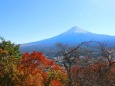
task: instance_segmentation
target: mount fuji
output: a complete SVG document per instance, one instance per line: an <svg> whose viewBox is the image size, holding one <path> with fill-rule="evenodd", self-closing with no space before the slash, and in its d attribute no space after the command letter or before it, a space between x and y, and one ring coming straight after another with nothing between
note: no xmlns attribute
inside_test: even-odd
<svg viewBox="0 0 115 86"><path fill-rule="evenodd" d="M73 26L75 27L73 27L67 31L61 34L51 38L42 40L40 41L33 42L24 44L21 44L20 48L21 52L27 52L25 51L31 52L35 50L38 51L43 51L44 49L49 50L53 48L55 48L55 44L57 43L61 43L69 45L75 45L82 42L89 41L94 40L92 41L104 42L110 45L111 46L115 46L115 36L111 36L102 34L97 34L89 32L79 28L80 27Z"/></svg>

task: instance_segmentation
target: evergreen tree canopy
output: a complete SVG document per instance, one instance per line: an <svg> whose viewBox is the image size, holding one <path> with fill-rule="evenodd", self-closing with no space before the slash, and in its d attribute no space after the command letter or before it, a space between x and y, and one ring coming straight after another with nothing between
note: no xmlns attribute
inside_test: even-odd
<svg viewBox="0 0 115 86"><path fill-rule="evenodd" d="M4 38L0 37L0 56L11 56L18 57L20 54L19 47L20 46L13 43L10 41L6 41Z"/></svg>

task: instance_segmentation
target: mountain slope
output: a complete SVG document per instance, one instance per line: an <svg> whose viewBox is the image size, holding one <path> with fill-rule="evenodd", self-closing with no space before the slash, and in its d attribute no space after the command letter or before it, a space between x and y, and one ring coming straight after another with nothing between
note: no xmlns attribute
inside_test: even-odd
<svg viewBox="0 0 115 86"><path fill-rule="evenodd" d="M96 41L105 42L109 44L114 45L115 41L115 36L104 35L92 33L81 29L75 26L76 27L73 27L67 31L57 36L47 39L35 42L28 43L24 44L22 44L20 50L23 52L28 51L39 50L41 51L45 49L49 49L54 48L55 44L58 43L62 43L70 45L74 45L85 41L92 41L90 40Z"/></svg>

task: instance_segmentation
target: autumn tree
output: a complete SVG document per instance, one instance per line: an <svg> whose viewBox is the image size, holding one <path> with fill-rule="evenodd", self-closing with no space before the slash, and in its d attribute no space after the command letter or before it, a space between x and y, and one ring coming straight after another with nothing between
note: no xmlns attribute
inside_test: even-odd
<svg viewBox="0 0 115 86"><path fill-rule="evenodd" d="M1 39L0 44L0 56L3 57L9 57L10 56L19 57L20 54L19 45L17 45L13 43L10 41L6 41L4 38L0 37L0 41Z"/></svg>
<svg viewBox="0 0 115 86"><path fill-rule="evenodd" d="M3 86L10 86L8 85L13 86L15 83L15 79L17 76L17 64L19 60L20 59L15 57L19 57L19 53L20 55L19 50L19 45L16 45L10 42L11 41L6 41L5 39L1 37L0 40L1 40L0 43L0 85Z"/></svg>
<svg viewBox="0 0 115 86"><path fill-rule="evenodd" d="M70 86L91 86L89 85L93 86L94 83L95 85L96 86L101 86L105 83L102 82L106 81L104 82L109 82L109 80L107 78L110 73L111 77L108 77L112 79L113 79L111 74L113 74L114 77L114 73L110 71L113 70L114 70L114 66L113 66L115 62L114 61L112 58L115 56L115 51L114 51L109 48L104 46L104 43L94 41L90 41L88 42L84 42L77 45L72 48L67 46L68 45L61 44L57 44L57 45L60 49L61 54L63 57L63 64L65 68L67 73L68 79L67 85ZM110 86L110 84L113 85L112 83L107 84ZM98 80L99 79L101 80Z"/></svg>
<svg viewBox="0 0 115 86"><path fill-rule="evenodd" d="M68 86L72 86L73 79L72 76L71 69L74 64L75 64L77 59L79 59L79 56L82 55L82 51L84 47L81 46L87 46L85 45L91 42L84 42L82 43L81 43L74 47L68 47L67 45L60 43L56 44L57 47L60 48L60 53L62 54L63 58L63 64L66 70L68 78L67 84Z"/></svg>
<svg viewBox="0 0 115 86"><path fill-rule="evenodd" d="M114 52L115 54L114 49L112 49L108 47L106 47L104 43L96 42L95 41L93 42L97 44L94 47L94 44L91 48L93 49L94 57L92 54L92 59L86 56L84 58L80 58L76 60L76 66L75 64L73 65L72 65L71 69L72 85L73 86L114 86L115 84L115 73L114 73L115 68L114 55L115 57ZM99 56L95 58L94 58L96 54L97 55ZM86 66L80 65L84 63L84 64ZM86 54L89 52L85 52Z"/></svg>
<svg viewBox="0 0 115 86"><path fill-rule="evenodd" d="M22 58L18 66L19 73L21 78L17 79L17 81L19 81L18 85L25 86L29 85L38 86L47 86L51 85L54 86L54 84L54 83L57 83L57 86L63 86L61 85L64 80L64 75L66 74L62 72L59 65L54 64L54 60L51 60L47 58L40 52L35 52L35 51L32 53L27 53L23 54ZM55 85L56 86L56 84Z"/></svg>
<svg viewBox="0 0 115 86"><path fill-rule="evenodd" d="M59 65L54 63L54 60L51 60L45 57L41 52L37 52L35 51L32 53L24 53L21 57L19 50L19 45L16 45L10 42L11 41L6 41L5 39L1 38L0 47L0 85L3 86L55 86L60 86L64 85L64 83L66 79L66 73ZM16 58L17 57L19 58Z"/></svg>
<svg viewBox="0 0 115 86"><path fill-rule="evenodd" d="M0 60L0 86L15 86L16 80L15 80L18 76L17 64L19 61L19 59L14 57L8 57L10 58L5 58Z"/></svg>
<svg viewBox="0 0 115 86"><path fill-rule="evenodd" d="M115 71L115 64L110 68L106 62L102 62L96 61L98 62L94 63L88 65L84 67L78 65L74 65L72 68L71 72L73 75L73 81L72 85L75 86L114 86L115 82L115 76L114 71L115 73L114 69Z"/></svg>

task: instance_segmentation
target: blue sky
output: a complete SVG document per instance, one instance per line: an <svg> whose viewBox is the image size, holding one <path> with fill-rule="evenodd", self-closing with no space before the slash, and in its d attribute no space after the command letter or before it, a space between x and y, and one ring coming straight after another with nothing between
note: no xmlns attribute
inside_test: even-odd
<svg viewBox="0 0 115 86"><path fill-rule="evenodd" d="M69 29L74 26L77 26L85 30L96 33L102 34L106 34L115 36L115 0L0 0L0 36L3 36L6 40L10 40L15 43L25 43L30 42L37 41L55 36Z"/></svg>

